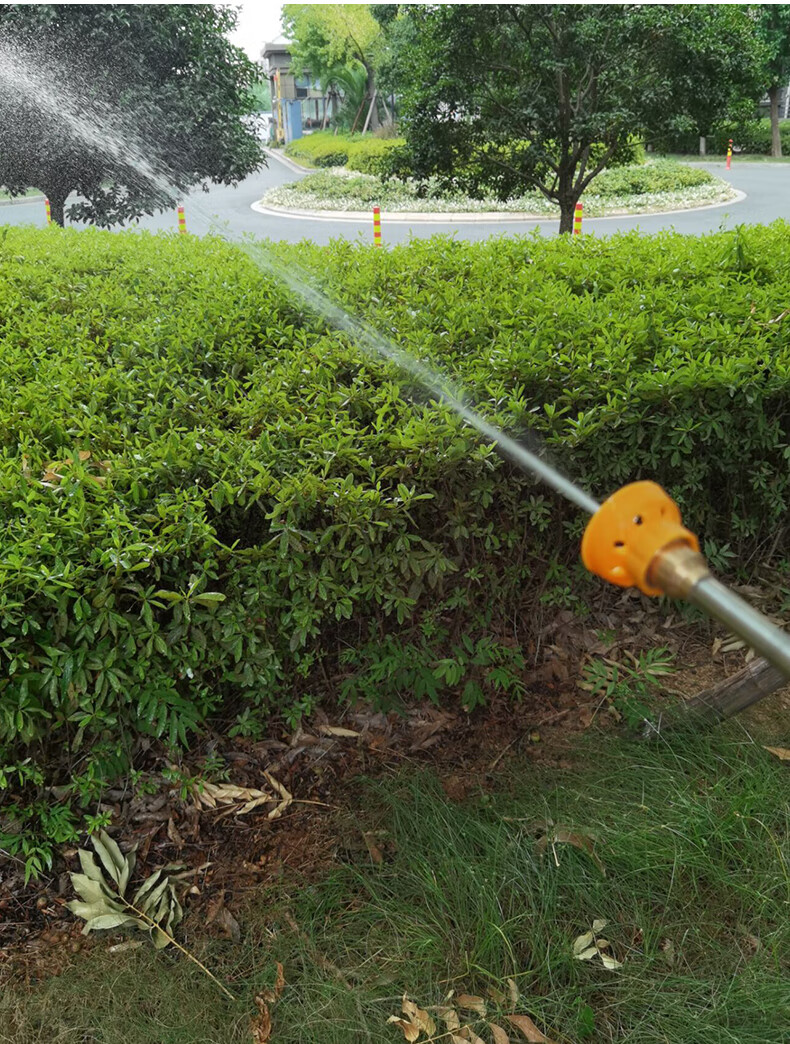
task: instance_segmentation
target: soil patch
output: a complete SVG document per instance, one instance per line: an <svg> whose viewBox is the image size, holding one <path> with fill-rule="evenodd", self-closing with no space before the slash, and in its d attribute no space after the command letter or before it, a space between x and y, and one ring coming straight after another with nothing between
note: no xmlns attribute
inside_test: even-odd
<svg viewBox="0 0 790 1044"><path fill-rule="evenodd" d="M322 876L354 847L361 858L381 859L379 840L356 825L361 779L394 771L409 763L435 770L450 801L459 801L501 785L509 759L527 757L543 767L570 768L578 757L578 734L589 728L617 728L618 716L605 696L593 697L578 685L585 660L597 656L616 662L633 650L657 645L656 613L642 602L614 618L582 627L571 613L559 613L544 630L539 663L529 671L527 695L519 704L500 697L468 714L456 706L441 708L425 703L397 715L356 708L331 718L321 710L295 732L284 729L259 742L211 735L181 760L179 783L174 785L164 754L154 752L145 794L109 790L99 808L112 813L112 833L124 849L138 845L137 879L141 880L166 863L179 863L179 894L187 914L182 931L187 943L207 934L234 939L240 932L236 917L250 893L283 881L296 888ZM74 896L68 872L79 870L76 848L61 848L52 875L25 887L20 864L0 854L0 977L32 984L67 967L85 948L135 945L140 941L122 934L81 936L81 925L64 905ZM710 645L671 617L661 620L660 640L679 656L681 670L669 677L658 698L669 705L717 682L743 665L743 653L722 654L712 663ZM783 690L750 711L744 720L775 733L790 721L790 690ZM215 795L237 795L209 809L201 795L202 780L212 781ZM246 812L244 792L272 793Z"/></svg>

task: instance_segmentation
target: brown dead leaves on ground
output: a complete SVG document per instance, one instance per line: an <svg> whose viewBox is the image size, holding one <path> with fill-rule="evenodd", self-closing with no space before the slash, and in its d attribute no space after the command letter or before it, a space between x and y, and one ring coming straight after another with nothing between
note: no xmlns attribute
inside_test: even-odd
<svg viewBox="0 0 790 1044"><path fill-rule="evenodd" d="M387 1021L402 1032L404 1040L411 1044L415 1042L448 1041L452 1044L501 1044L516 1044L516 1040L525 1040L533 1044L556 1044L543 1033L528 1015L512 1013L520 998L514 979L507 979L508 994L493 988L488 989L490 1001L481 996L450 992L442 1005L422 1009L404 993L400 1015L390 1015ZM494 1021L487 1015L492 1001L497 1008L511 1008L493 1015ZM435 1014L444 1027L443 1031L437 1029L437 1023L430 1012ZM466 1012L473 1012L475 1017L470 1019ZM518 1031L518 1038L512 1036L512 1030Z"/></svg>
<svg viewBox="0 0 790 1044"><path fill-rule="evenodd" d="M267 804L276 805L267 814L266 819L273 820L279 818L293 801L293 796L271 773L263 771L263 776L272 789L268 792L258 789L238 786L228 783L215 784L203 781L196 783L191 790L197 807L212 810L224 808L223 814L240 816L247 814L262 805Z"/></svg>
<svg viewBox="0 0 790 1044"><path fill-rule="evenodd" d="M278 962L276 966L276 978L273 988L266 988L254 998L259 1013L251 1019L251 1036L252 1044L269 1044L272 1032L272 1018L271 1009L279 999L285 986L283 965Z"/></svg>
<svg viewBox="0 0 790 1044"><path fill-rule="evenodd" d="M571 830L563 826L547 823L545 831L536 843L536 848L541 857L551 850L554 864L559 867L559 858L556 846L563 844L570 845L589 855L604 877L606 876L606 871L603 863L595 851L594 840L589 836Z"/></svg>

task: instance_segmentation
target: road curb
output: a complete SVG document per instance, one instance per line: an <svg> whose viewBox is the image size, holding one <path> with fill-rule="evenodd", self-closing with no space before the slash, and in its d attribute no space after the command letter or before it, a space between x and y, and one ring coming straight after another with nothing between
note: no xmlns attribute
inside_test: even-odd
<svg viewBox="0 0 790 1044"><path fill-rule="evenodd" d="M456 212L383 212L383 218L388 223L436 223L447 224L555 222L557 215L532 215L509 212L486 212L482 213ZM341 211L311 210L270 206L257 201L251 204L251 210L264 215L284 217L300 220L324 221L368 224L372 219L372 211ZM747 198L747 193L735 189L735 196L727 201L672 210L617 213L594 218L585 218L585 223L643 217L668 216L691 213L725 207L740 203Z"/></svg>
<svg viewBox="0 0 790 1044"><path fill-rule="evenodd" d="M302 166L286 156L278 150L274 150L265 146L263 150L267 157L273 158L281 163L287 168L296 173L314 173L315 169Z"/></svg>

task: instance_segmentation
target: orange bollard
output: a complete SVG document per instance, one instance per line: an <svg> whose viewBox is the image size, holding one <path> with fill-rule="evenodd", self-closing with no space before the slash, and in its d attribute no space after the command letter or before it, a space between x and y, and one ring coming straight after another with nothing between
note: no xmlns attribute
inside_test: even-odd
<svg viewBox="0 0 790 1044"><path fill-rule="evenodd" d="M380 208L377 206L373 208L373 227L374 245L381 247L381 229Z"/></svg>
<svg viewBox="0 0 790 1044"><path fill-rule="evenodd" d="M733 148L732 150L733 143L733 139L729 139L726 162L726 169L729 170L731 169L731 163Z"/></svg>
<svg viewBox="0 0 790 1044"><path fill-rule="evenodd" d="M51 211L51 207L49 199L45 197L45 207L47 222L48 225L52 225Z"/></svg>
<svg viewBox="0 0 790 1044"><path fill-rule="evenodd" d="M187 234L186 224L185 219L184 209L183 205L179 205L177 209L178 214L178 218L179 232L182 234Z"/></svg>
<svg viewBox="0 0 790 1044"><path fill-rule="evenodd" d="M575 236L581 235L582 228L583 206L582 202L578 202L575 206L573 234Z"/></svg>

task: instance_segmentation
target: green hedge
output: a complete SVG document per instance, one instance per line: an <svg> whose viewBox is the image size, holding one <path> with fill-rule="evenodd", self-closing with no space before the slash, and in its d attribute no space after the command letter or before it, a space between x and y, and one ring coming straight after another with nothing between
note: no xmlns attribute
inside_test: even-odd
<svg viewBox="0 0 790 1044"><path fill-rule="evenodd" d="M719 125L706 139L707 152L713 155L726 155L729 139L733 140L735 150L748 154L770 155L772 146L772 136L770 119L764 118L746 123L727 123ZM699 154L699 136L686 134L661 142L661 150L669 152L687 154ZM790 120L780 120L780 132L783 155L790 155Z"/></svg>
<svg viewBox="0 0 790 1044"><path fill-rule="evenodd" d="M655 161L650 163L628 165L605 170L590 183L589 193L603 197L626 196L650 193L677 191L702 185L710 184L717 180L709 173L703 169L670 161Z"/></svg>
<svg viewBox="0 0 790 1044"><path fill-rule="evenodd" d="M87 801L105 778L126 768L140 735L181 743L208 718L256 736L274 709L296 717L317 699L367 698L387 707L396 699L458 691L470 707L498 689L517 694L532 621L539 604L585 609L603 590L576 562L583 517L513 469L392 365L370 358L257 271L247 256L218 240L55 230L40 232L10 228L0 241L0 763L0 781L67 784ZM301 263L340 300L397 337L407 349L465 382L484 413L512 429L530 428L545 438L555 459L598 497L636 478L653 477L671 489L717 562L784 549L790 500L790 324L782 320L790 271L790 229L780 224L697 239L672 236L547 241L513 238L471 244L437 237L382 251L347 243L271 247L277 264L294 272ZM40 816L50 835L69 833L44 800L16 810L18 818Z"/></svg>
<svg viewBox="0 0 790 1044"><path fill-rule="evenodd" d="M285 149L286 155L299 162L318 167L347 166L351 169L370 174L387 174L387 158L391 151L403 145L403 138L381 138L365 135L347 135L324 131L304 136L289 143Z"/></svg>

